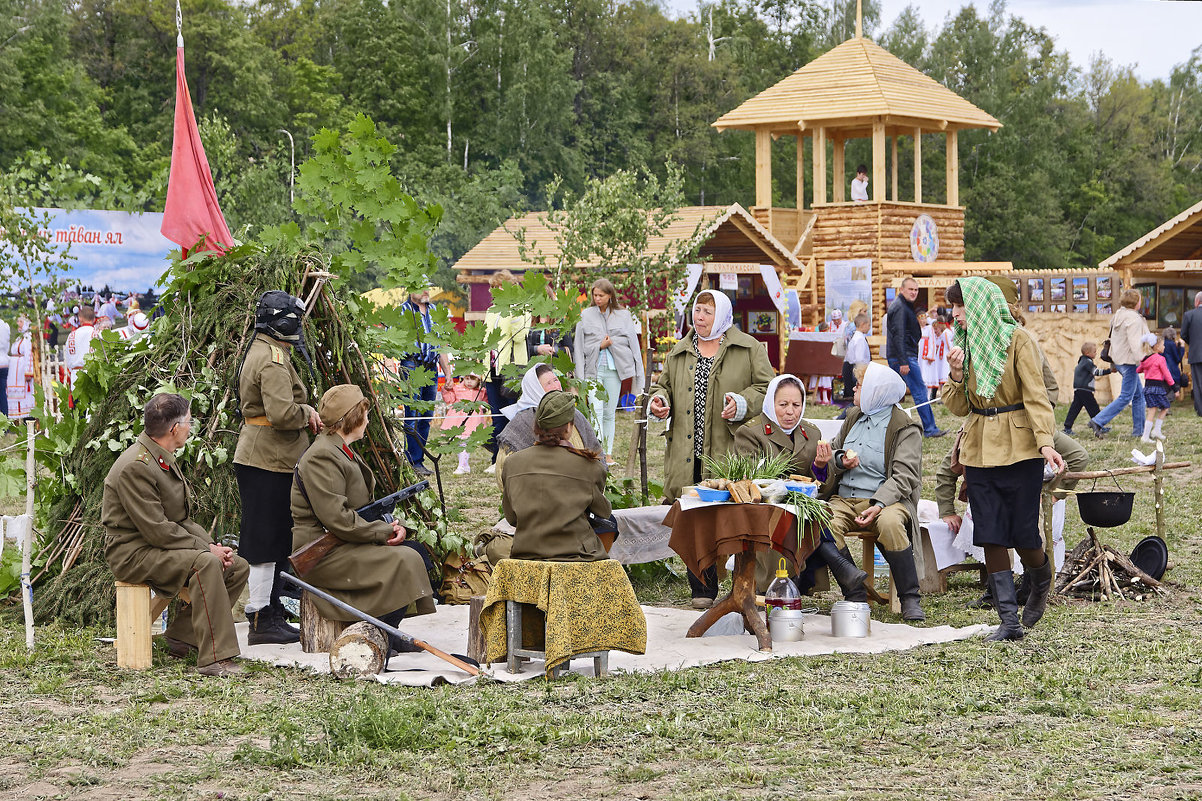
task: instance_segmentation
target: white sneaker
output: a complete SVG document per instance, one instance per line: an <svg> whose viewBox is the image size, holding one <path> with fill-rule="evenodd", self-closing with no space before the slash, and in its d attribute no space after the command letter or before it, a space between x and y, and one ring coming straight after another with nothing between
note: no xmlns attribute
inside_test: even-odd
<svg viewBox="0 0 1202 801"><path fill-rule="evenodd" d="M1164 441L1166 439L1165 435L1161 432L1153 432L1151 435L1152 439Z"/></svg>
<svg viewBox="0 0 1202 801"><path fill-rule="evenodd" d="M488 474L495 474L496 466L494 462L486 468L485 472Z"/></svg>
<svg viewBox="0 0 1202 801"><path fill-rule="evenodd" d="M453 472L454 475L461 475L470 473L470 467L462 465L458 467Z"/></svg>
<svg viewBox="0 0 1202 801"><path fill-rule="evenodd" d="M1154 444L1155 441L1150 436L1146 435L1141 437L1141 442L1149 444Z"/></svg>

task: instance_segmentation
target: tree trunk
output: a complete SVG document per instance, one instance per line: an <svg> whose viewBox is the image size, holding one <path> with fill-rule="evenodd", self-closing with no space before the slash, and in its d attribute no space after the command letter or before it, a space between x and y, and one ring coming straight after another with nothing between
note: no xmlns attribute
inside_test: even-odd
<svg viewBox="0 0 1202 801"><path fill-rule="evenodd" d="M328 619L322 616L315 606L312 594L303 590L300 607L301 646L304 653L328 652L343 630L349 625L345 622Z"/></svg>
<svg viewBox="0 0 1202 801"><path fill-rule="evenodd" d="M331 672L338 678L354 678L379 674L383 669L389 653L388 639L382 630L368 622L357 622L346 627L330 647L329 658Z"/></svg>

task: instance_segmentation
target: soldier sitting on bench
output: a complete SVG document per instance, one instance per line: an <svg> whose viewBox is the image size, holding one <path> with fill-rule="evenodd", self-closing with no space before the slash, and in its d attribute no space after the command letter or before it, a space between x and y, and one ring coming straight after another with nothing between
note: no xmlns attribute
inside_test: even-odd
<svg viewBox="0 0 1202 801"><path fill-rule="evenodd" d="M105 478L101 521L107 530L105 557L117 581L151 585L159 594L176 595L186 585L192 603L182 606L165 633L171 655L182 658L196 648L198 672L206 676L225 676L241 674L243 668L233 659L240 654L231 608L246 585L249 567L231 548L214 543L203 528L190 518L190 491L173 454L185 444L194 423L187 400L177 394L157 394L145 405L144 430L135 443L119 457Z"/></svg>

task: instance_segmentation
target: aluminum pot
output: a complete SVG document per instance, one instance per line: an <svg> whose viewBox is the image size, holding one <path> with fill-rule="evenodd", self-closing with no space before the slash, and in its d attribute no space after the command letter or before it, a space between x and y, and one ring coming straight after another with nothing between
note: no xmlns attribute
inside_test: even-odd
<svg viewBox="0 0 1202 801"><path fill-rule="evenodd" d="M768 625L771 638L774 642L797 642L804 639L803 618L804 612L799 609L788 609L778 608L772 610L768 618Z"/></svg>
<svg viewBox="0 0 1202 801"><path fill-rule="evenodd" d="M839 637L866 638L870 632L870 609L867 603L843 601L838 601L832 605L830 614L831 620L832 636Z"/></svg>

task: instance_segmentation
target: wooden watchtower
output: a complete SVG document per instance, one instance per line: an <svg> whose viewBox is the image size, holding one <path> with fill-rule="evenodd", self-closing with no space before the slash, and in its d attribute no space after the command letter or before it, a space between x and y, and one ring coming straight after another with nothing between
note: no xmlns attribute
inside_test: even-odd
<svg viewBox="0 0 1202 801"><path fill-rule="evenodd" d="M827 260L872 259L872 313L877 320L885 308L885 292L914 262L927 268L912 270L921 275L947 273L954 265L973 270L964 263L964 209L959 205L957 133L968 128L1000 129L998 120L863 36L858 18L856 35L714 121L715 128L755 131L756 155L754 217L808 266L803 275L787 277L803 298L820 309L823 292L823 265ZM786 135L796 138L796 208L773 208L772 141ZM946 137L945 203L928 203L923 200L922 147L924 134ZM855 166L845 164L846 142L858 138L871 138L869 202L848 203L846 191ZM903 147L913 150L913 196L903 201L899 196L899 150ZM805 207L807 161L811 162L810 208ZM910 247L919 225L927 238ZM810 159L806 158L806 139L810 140ZM938 247L929 246L933 230Z"/></svg>

